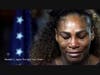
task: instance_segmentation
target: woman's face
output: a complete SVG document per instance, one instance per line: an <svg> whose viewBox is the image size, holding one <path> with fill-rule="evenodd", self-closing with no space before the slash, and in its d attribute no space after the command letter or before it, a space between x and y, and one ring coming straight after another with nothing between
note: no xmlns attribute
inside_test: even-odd
<svg viewBox="0 0 100 75"><path fill-rule="evenodd" d="M62 55L66 60L67 61L72 63L76 63L81 61L88 55L89 51L89 47L91 43L91 40L94 38L92 38L93 36L91 34L91 30L87 24L86 23L85 19L83 17L76 14L74 14L70 15L72 14L68 15L59 20L57 29L55 29L56 33L56 36L55 37L57 42L58 42Z"/></svg>

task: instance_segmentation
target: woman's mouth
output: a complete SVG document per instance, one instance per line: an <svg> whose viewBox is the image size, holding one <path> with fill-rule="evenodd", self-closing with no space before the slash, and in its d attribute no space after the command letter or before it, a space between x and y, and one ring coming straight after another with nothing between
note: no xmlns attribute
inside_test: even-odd
<svg viewBox="0 0 100 75"><path fill-rule="evenodd" d="M78 57L83 53L78 51L76 52L66 52L67 55L74 58Z"/></svg>
<svg viewBox="0 0 100 75"><path fill-rule="evenodd" d="M67 53L69 56L75 58L75 57L79 57L81 53Z"/></svg>

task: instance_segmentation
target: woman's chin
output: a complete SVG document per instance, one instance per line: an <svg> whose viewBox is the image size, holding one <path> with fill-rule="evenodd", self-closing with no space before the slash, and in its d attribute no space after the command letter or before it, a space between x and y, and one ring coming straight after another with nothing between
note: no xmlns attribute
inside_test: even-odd
<svg viewBox="0 0 100 75"><path fill-rule="evenodd" d="M67 57L67 60L71 63L80 63L82 59L81 55L80 57Z"/></svg>

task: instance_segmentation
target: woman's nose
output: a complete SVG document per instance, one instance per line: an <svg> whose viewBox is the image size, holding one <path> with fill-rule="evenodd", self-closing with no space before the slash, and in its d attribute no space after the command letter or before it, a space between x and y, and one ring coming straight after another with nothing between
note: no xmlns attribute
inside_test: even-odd
<svg viewBox="0 0 100 75"><path fill-rule="evenodd" d="M79 44L77 39L76 38L72 38L71 40L70 38L69 47L69 48L73 48L74 49L79 48Z"/></svg>

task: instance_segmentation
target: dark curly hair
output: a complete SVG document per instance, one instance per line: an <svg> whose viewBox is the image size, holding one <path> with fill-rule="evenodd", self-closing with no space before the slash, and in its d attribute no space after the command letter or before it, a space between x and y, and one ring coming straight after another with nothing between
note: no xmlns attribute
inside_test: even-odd
<svg viewBox="0 0 100 75"><path fill-rule="evenodd" d="M55 59L57 57L61 56L61 52L60 51L59 46L55 39L55 28L57 28L58 22L60 17L65 15L69 13L74 13L74 12L79 14L82 15L86 15L90 17L91 19L92 27L94 27L95 38L92 42L90 48L90 54L99 55L97 51L98 51L99 47L98 35L96 30L97 30L95 26L95 23L93 19L92 14L89 13L85 10L69 10L63 9L59 10L55 10L50 13L51 16L53 16L49 23L39 32L38 36L38 40L36 41L33 40L34 42L32 45L31 49L30 54L31 59L34 59L31 61L33 65L38 64L36 65L43 64L44 60L46 64L48 61L48 63ZM44 59L40 61L38 60L34 60L36 59Z"/></svg>

